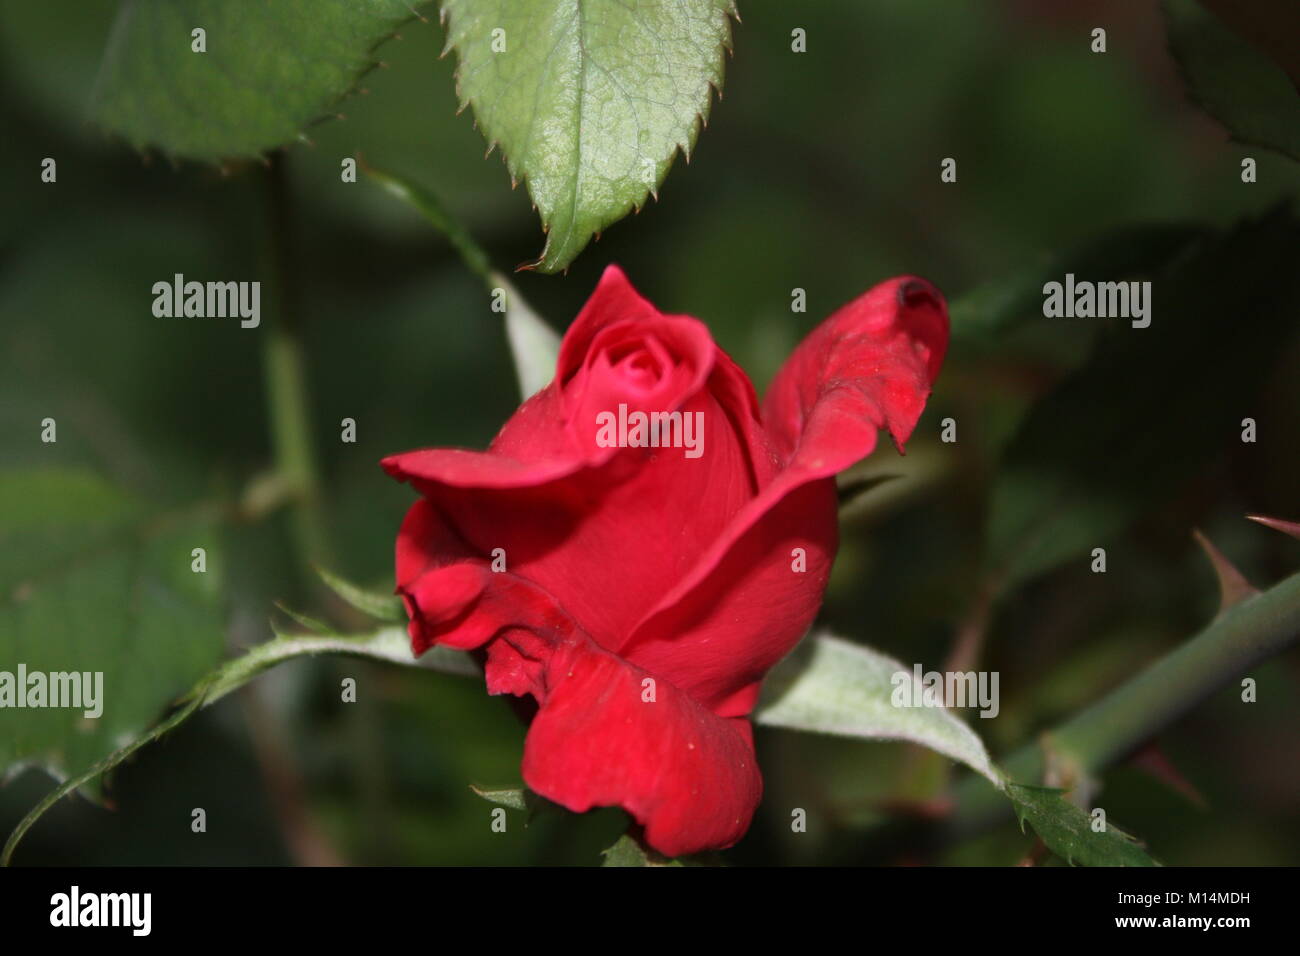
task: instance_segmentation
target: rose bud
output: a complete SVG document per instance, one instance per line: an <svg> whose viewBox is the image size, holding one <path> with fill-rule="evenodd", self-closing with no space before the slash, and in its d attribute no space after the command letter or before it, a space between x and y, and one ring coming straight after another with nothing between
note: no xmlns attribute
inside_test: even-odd
<svg viewBox="0 0 1300 956"><path fill-rule="evenodd" d="M388 457L382 467L421 494L402 524L396 546L396 588L406 604L414 654L437 644L481 653L489 694L529 695L538 705L523 748L522 778L533 791L578 813L596 806L621 806L644 827L645 842L669 857L733 845L745 832L762 794L749 719L765 675L804 635L819 608L838 541L835 475L870 454L883 427L901 450L921 413L948 343L948 317L943 297L926 281L905 276L882 283L837 311L806 338L778 373L761 408L749 379L694 317L661 314L611 265L563 339L553 383L523 403L485 452L431 448Z"/></svg>

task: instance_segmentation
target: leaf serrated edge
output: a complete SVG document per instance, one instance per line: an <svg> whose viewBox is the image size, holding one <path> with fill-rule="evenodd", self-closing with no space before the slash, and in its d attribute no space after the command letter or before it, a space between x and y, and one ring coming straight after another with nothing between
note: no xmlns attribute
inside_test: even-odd
<svg viewBox="0 0 1300 956"><path fill-rule="evenodd" d="M204 157L180 155L155 144L139 141L96 123L109 143L122 143L135 152L144 166L151 165L151 154L155 153L168 161L174 172L178 172L188 163L217 169L223 177L230 175L228 163L258 162L269 166L271 154L301 145L311 148L316 144L306 135L307 131L329 122L345 119L344 115L334 111L341 103L361 90L361 81L376 69L386 68L387 64L375 57L378 49L395 38L400 39L399 32L416 20L427 25L430 20L418 12L416 7L431 4L436 0L413 0L409 16L397 22L392 31L378 38L361 56L363 61L347 88L324 106L322 113L303 122L297 131L282 143L251 153ZM99 80L97 75L91 101L97 101Z"/></svg>
<svg viewBox="0 0 1300 956"><path fill-rule="evenodd" d="M518 168L518 162L502 147L501 154L514 190L522 182L526 187L533 210L538 212L545 240L542 252L536 259L519 264L514 271L538 271L544 274L567 269L570 264L592 240L599 241L604 230L625 218L630 212L639 214L645 205L645 198L650 195L658 202L658 189L665 183L679 153L683 155L688 166L702 130L706 128L714 96L722 100L726 57L734 52L734 35L732 20L741 21L735 0L729 0L727 6L717 8L722 18L721 46L712 70L713 74L707 81L703 104L697 107L687 136L678 139L673 150L662 162L663 172L657 173L653 186L646 186L640 201L633 199L619 207L617 212L601 219L588 240L563 266L554 266L547 262L551 241L551 217L540 210L531 187L531 178ZM453 75L458 117L468 107L472 108L474 116L474 129L479 130L477 99L464 94L461 74L464 64L463 57L451 39L453 18L448 7L448 0L439 0L439 21L446 35L439 59L455 52L457 65ZM485 160L500 146L499 140L489 138L485 128L483 134L488 143Z"/></svg>

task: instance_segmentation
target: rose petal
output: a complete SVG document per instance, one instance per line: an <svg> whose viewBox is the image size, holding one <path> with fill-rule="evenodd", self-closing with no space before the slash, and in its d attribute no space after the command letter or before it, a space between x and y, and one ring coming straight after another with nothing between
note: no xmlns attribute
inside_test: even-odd
<svg viewBox="0 0 1300 956"><path fill-rule="evenodd" d="M435 643L468 651L480 646L508 627L526 628L555 642L575 632L576 625L554 597L533 583L506 572L492 571L488 561L469 550L435 504L423 498L412 506L398 534L396 569L397 587L411 619L408 628L416 657Z"/></svg>
<svg viewBox="0 0 1300 956"><path fill-rule="evenodd" d="M680 448L628 449L600 469L587 469L545 488L485 492L454 489L428 489L473 552L485 555L502 548L510 572L534 582L553 596L601 646L614 649L625 641L645 613L684 576L727 527L733 516L755 495L749 451L742 447L728 416L709 393L701 391L683 410L688 415L702 414L704 427L704 458L690 460Z"/></svg>
<svg viewBox="0 0 1300 956"><path fill-rule="evenodd" d="M548 691L527 734L522 769L525 782L537 793L578 813L596 806L622 806L645 827L646 842L669 857L733 845L745 832L761 797L762 786L748 721L717 717L667 681L655 679L653 701L646 701L648 674L589 644L575 643L557 649L547 665Z"/></svg>
<svg viewBox="0 0 1300 956"><path fill-rule="evenodd" d="M697 586L671 591L655 612L637 627L633 637L618 652L631 662L674 683L720 716L744 716L752 710L762 677L805 635L820 606L837 546L837 497L832 479L824 479L799 486L782 497L739 535L705 557L709 571Z"/></svg>
<svg viewBox="0 0 1300 956"><path fill-rule="evenodd" d="M637 292L618 265L609 265L604 271L595 289L565 334L557 360L556 381L565 383L574 376L587 359L593 339L605 327L616 322L652 322L662 316L659 310Z"/></svg>
<svg viewBox="0 0 1300 956"><path fill-rule="evenodd" d="M832 476L871 453L879 427L888 427L900 449L919 417L947 347L948 318L942 296L925 280L906 277L885 282L835 313L802 342L777 376L764 406L766 426L786 465L741 511L685 577L643 619L618 652L705 700L717 713L734 716L750 712L761 675L794 646L817 610L836 545L836 506ZM795 547L806 548L807 571L795 572L789 552Z"/></svg>
<svg viewBox="0 0 1300 956"><path fill-rule="evenodd" d="M779 371L764 401L763 419L774 442L789 466L809 470L819 477L834 474L864 458L874 447L878 429L887 427L900 449L914 427L946 352L949 323L944 299L930 283L916 277L900 277L880 284L833 314L801 343Z"/></svg>
<svg viewBox="0 0 1300 956"><path fill-rule="evenodd" d="M560 480L587 466L579 449L571 445L568 432L564 427L561 401L555 386L551 384L524 402L503 428L486 453L452 448L430 448L389 456L381 460L381 465L390 476L410 483L424 494L435 495L439 487L498 489L539 487Z"/></svg>
<svg viewBox="0 0 1300 956"><path fill-rule="evenodd" d="M619 322L606 326L595 336L580 374L574 374L563 391L566 422L572 444L593 464L603 463L617 453L615 448L598 444L599 417L607 413L618 416L624 407L627 413L676 412L700 392L712 370L717 349L705 325L690 317L657 316L652 319ZM625 371L623 362L611 362L621 350L652 359L659 371L651 382L646 375Z"/></svg>
<svg viewBox="0 0 1300 956"><path fill-rule="evenodd" d="M663 316L634 291L620 271L612 266L565 338L555 383L524 404L485 453L438 448L385 458L384 469L436 502L470 552L484 556L503 548L510 571L536 583L556 598L600 645L616 649L661 596L676 584L725 529L731 519L774 475L780 461L759 422L757 400L747 376L713 343L705 325L687 317ZM690 398L675 408L683 415L704 417L703 459L687 459L682 448L595 449L596 411L616 412L620 397L636 411L637 396L607 391L616 379L590 385L587 365L605 337L610 345L654 338L653 362L676 362L690 372L685 387Z"/></svg>

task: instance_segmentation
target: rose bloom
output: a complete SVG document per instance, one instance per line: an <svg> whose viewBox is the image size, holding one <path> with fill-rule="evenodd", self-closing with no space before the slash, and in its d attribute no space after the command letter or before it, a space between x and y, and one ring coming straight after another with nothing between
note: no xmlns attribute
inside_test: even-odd
<svg viewBox="0 0 1300 956"><path fill-rule="evenodd" d="M746 831L763 791L749 719L765 675L804 635L819 608L838 541L835 475L872 452L880 427L888 430L901 451L922 410L947 348L948 316L942 296L925 280L904 276L882 283L843 307L812 332L786 361L760 406L750 380L695 318L660 313L611 265L564 337L552 383L523 403L485 452L438 448L384 458L384 470L420 493L400 528L396 548L396 588L406 604L415 655L436 644L480 653L489 694L528 695L536 704L522 755L522 778L533 791L576 812L620 805L643 825L645 842L669 857L733 845ZM638 414L681 412L680 425L637 429Z"/></svg>

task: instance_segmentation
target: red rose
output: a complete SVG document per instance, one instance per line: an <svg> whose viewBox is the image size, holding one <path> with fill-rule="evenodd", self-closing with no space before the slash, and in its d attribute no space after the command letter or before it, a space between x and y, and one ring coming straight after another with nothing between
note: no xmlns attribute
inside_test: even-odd
<svg viewBox="0 0 1300 956"><path fill-rule="evenodd" d="M553 382L522 405L485 452L433 448L386 458L384 470L421 492L398 533L396 584L410 615L410 636L417 656L433 644L484 651L488 693L532 696L539 707L527 734L521 772L529 788L574 811L618 804L644 825L647 842L669 857L730 845L744 834L762 793L749 720L764 674L799 642L819 607L837 544L836 474L869 454L883 426L902 447L923 408L947 347L948 319L943 298L927 281L903 276L881 284L838 311L802 343L778 374L761 410L748 376L714 343L706 326L694 318L662 314L634 290L620 270L611 266L563 339Z"/></svg>

